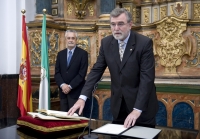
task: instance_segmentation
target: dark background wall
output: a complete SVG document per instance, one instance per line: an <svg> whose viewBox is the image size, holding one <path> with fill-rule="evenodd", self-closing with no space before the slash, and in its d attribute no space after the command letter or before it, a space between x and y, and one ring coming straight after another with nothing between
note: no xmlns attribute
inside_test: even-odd
<svg viewBox="0 0 200 139"><path fill-rule="evenodd" d="M17 106L18 86L18 74L11 74L9 75L0 75L0 128L11 125L16 124L16 120L19 116L19 110Z"/></svg>

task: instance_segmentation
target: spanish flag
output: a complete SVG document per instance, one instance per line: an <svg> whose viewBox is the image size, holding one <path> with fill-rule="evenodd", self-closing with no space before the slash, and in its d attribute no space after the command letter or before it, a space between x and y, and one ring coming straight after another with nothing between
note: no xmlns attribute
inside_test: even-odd
<svg viewBox="0 0 200 139"><path fill-rule="evenodd" d="M21 60L20 67L19 80L18 93L18 97L17 106L18 106L20 110L21 116L27 115L27 112L31 112L32 110L32 101L31 86L31 82L30 65L29 54L28 45L26 29L25 16L26 15L22 15L22 49Z"/></svg>

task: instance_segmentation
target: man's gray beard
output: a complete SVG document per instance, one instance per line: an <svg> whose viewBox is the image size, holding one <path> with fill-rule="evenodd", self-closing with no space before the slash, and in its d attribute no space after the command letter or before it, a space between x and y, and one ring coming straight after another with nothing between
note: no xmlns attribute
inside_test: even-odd
<svg viewBox="0 0 200 139"><path fill-rule="evenodd" d="M123 35L118 36L118 37L114 35L114 34L113 32L113 37L117 40L122 40L123 39Z"/></svg>

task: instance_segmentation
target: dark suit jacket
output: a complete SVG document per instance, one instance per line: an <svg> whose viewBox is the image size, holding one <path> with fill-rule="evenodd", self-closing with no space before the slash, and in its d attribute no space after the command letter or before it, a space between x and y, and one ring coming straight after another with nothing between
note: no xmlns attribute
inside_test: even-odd
<svg viewBox="0 0 200 139"><path fill-rule="evenodd" d="M100 79L106 68L108 66L110 72L111 80L111 111L115 120L119 113L121 101L123 96L127 106L130 112L135 108L142 110L142 113L140 117L137 121L145 124L145 121L154 118L157 112L158 108L158 104L154 82L155 74L155 63L152 44L152 40L146 37L135 32L131 32L129 39L127 43L122 62L120 61L119 50L118 42L112 35L102 39L101 44L99 55L96 62L91 70L90 74L89 74L85 85L82 90L81 94L89 97L93 89L94 84Z"/></svg>
<svg viewBox="0 0 200 139"><path fill-rule="evenodd" d="M78 98L81 92L83 85L84 87L86 72L87 74L88 62L88 53L84 50L78 47L75 48L75 49L69 65L67 68L67 49L65 49L59 52L57 56L55 68L55 80L60 90L60 98L65 98L66 96L62 91L60 87L61 84L64 83L71 85L72 89L69 93L69 95L73 98Z"/></svg>

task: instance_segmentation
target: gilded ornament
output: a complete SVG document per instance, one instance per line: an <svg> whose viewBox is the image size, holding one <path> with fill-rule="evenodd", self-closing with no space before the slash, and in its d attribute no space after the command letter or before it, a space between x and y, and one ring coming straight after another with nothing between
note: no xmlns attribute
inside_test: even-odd
<svg viewBox="0 0 200 139"><path fill-rule="evenodd" d="M186 6L185 5L183 6L181 2L176 2L176 4L177 5L173 6L173 10L176 15L179 16L185 11Z"/></svg>
<svg viewBox="0 0 200 139"><path fill-rule="evenodd" d="M136 8L136 6L132 3L123 3L122 7L123 5L123 9L124 8L131 13L132 13L132 19L133 23L139 23L138 17L139 19L140 17L140 11L138 14L138 9L140 8Z"/></svg>
<svg viewBox="0 0 200 139"><path fill-rule="evenodd" d="M80 0L82 1L78 0L72 0L73 3L75 7L75 16L79 19L83 19L86 15L86 9L87 5L90 0Z"/></svg>
<svg viewBox="0 0 200 139"><path fill-rule="evenodd" d="M172 12L171 16L175 16L181 18L188 19L188 4L182 4L182 2L179 2L175 3L175 5L172 5L171 8L171 14Z"/></svg>
<svg viewBox="0 0 200 139"><path fill-rule="evenodd" d="M145 24L149 23L150 13L150 12L149 8L145 8L147 9L143 9L143 13L144 13L143 19Z"/></svg>
<svg viewBox="0 0 200 139"><path fill-rule="evenodd" d="M79 37L77 40L77 46L84 50L88 52L88 60L89 62L87 63L91 63L91 59L90 48L90 37L88 36L84 36L86 37Z"/></svg>
<svg viewBox="0 0 200 139"><path fill-rule="evenodd" d="M80 39L80 37L77 42L78 46L79 47L88 52L89 54L89 48L88 50L89 47L88 40L84 39Z"/></svg>
<svg viewBox="0 0 200 139"><path fill-rule="evenodd" d="M189 21L179 20L174 17L167 17L162 20L156 23L157 25L157 30L159 33L160 37L158 39L158 37L154 39L154 54L159 56L160 60L160 64L165 67L165 74L170 75L178 75L176 70L178 65L180 65L182 61L182 57L185 55L190 55L192 46L188 44L189 39L185 40L182 35L183 31L187 30L186 29L186 22L188 22Z"/></svg>
<svg viewBox="0 0 200 139"><path fill-rule="evenodd" d="M137 19L136 7L135 6L132 10L132 15L133 23L136 23Z"/></svg>
<svg viewBox="0 0 200 139"><path fill-rule="evenodd" d="M89 12L89 16L93 16L94 14L94 8L90 3L88 7Z"/></svg>
<svg viewBox="0 0 200 139"><path fill-rule="evenodd" d="M41 33L42 35L41 31L36 30L32 32L31 32L29 36L30 36L31 44L30 53L31 51L31 65L34 66L40 66L41 62ZM58 33L53 30L52 32L48 32L47 35L47 42L49 45L48 50L50 66L55 65L56 57L56 56L58 52L58 43L59 37Z"/></svg>
<svg viewBox="0 0 200 139"><path fill-rule="evenodd" d="M194 15L194 19L200 19L200 3L195 3L194 6L194 14L193 12Z"/></svg>
<svg viewBox="0 0 200 139"><path fill-rule="evenodd" d="M68 3L67 6L67 14L70 15L72 14L73 8L72 3Z"/></svg>
<svg viewBox="0 0 200 139"><path fill-rule="evenodd" d="M101 39L106 37L112 34L111 30L107 30L109 31L102 32L101 31L99 40L101 40ZM97 56L99 55L99 51L98 49Z"/></svg>
<svg viewBox="0 0 200 139"><path fill-rule="evenodd" d="M106 32L102 32L101 35L101 39L108 36L112 34L110 29L106 34Z"/></svg>
<svg viewBox="0 0 200 139"><path fill-rule="evenodd" d="M130 12L131 12L131 7L129 6L124 6L123 8Z"/></svg>
<svg viewBox="0 0 200 139"><path fill-rule="evenodd" d="M154 8L154 21L158 21L158 9L156 8Z"/></svg>
<svg viewBox="0 0 200 139"><path fill-rule="evenodd" d="M48 32L49 40L48 40L50 45L48 50L49 58L49 64L51 65L55 65L56 61L56 57L58 52L58 48L59 36L57 32L56 33L54 29L52 32Z"/></svg>
<svg viewBox="0 0 200 139"><path fill-rule="evenodd" d="M41 56L40 58L41 54L41 31L36 30L32 32L29 34L29 36L31 40L31 45L30 49L31 57L31 65L34 66L39 66L41 62L40 63L41 59Z"/></svg>
<svg viewBox="0 0 200 139"><path fill-rule="evenodd" d="M166 17L167 15L167 6L162 6L164 7L160 7L160 19L162 19Z"/></svg>

